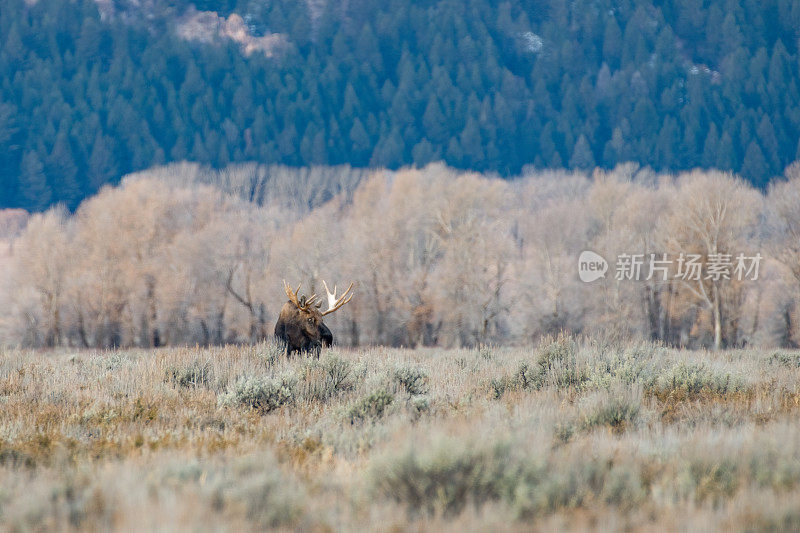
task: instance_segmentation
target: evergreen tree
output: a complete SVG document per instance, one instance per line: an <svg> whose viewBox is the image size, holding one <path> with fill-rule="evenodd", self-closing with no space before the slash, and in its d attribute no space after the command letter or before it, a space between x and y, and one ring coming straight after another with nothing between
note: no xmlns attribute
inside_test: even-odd
<svg viewBox="0 0 800 533"><path fill-rule="evenodd" d="M572 156L569 161L569 167L574 169L589 170L595 166L595 161L592 153L591 148L585 135L581 134L575 145Z"/></svg>
<svg viewBox="0 0 800 533"><path fill-rule="evenodd" d="M417 167L422 167L441 158L440 154L436 151L434 147L427 139L424 139L412 148L412 155L414 163Z"/></svg>
<svg viewBox="0 0 800 533"><path fill-rule="evenodd" d="M110 141L98 131L92 146L92 151L88 163L88 178L90 190L99 190L103 184L107 183L113 179L117 174L115 161L111 147Z"/></svg>
<svg viewBox="0 0 800 533"><path fill-rule="evenodd" d="M427 137L438 143L442 142L447 138L446 120L435 94L432 94L428 102L422 117L422 123Z"/></svg>
<svg viewBox="0 0 800 533"><path fill-rule="evenodd" d="M708 168L714 167L716 162L719 140L716 125L712 123L710 127L704 143L702 161L702 166Z"/></svg>
<svg viewBox="0 0 800 533"><path fill-rule="evenodd" d="M399 131L395 129L391 131L387 137L382 137L377 144L374 150L369 164L373 167L381 167L396 168L400 166L403 160L404 144Z"/></svg>
<svg viewBox="0 0 800 533"><path fill-rule="evenodd" d="M767 160L768 170L769 174L778 174L782 169L780 163L779 146L775 130L768 116L764 115L759 124L756 131L758 142Z"/></svg>
<svg viewBox="0 0 800 533"><path fill-rule="evenodd" d="M679 136L677 122L672 117L667 117L659 133L655 151L655 167L660 170L668 170L675 163L675 154L678 148Z"/></svg>
<svg viewBox="0 0 800 533"><path fill-rule="evenodd" d="M311 149L311 163L317 165L323 165L328 164L327 146L325 140L326 135L325 134L324 127L315 133Z"/></svg>
<svg viewBox="0 0 800 533"><path fill-rule="evenodd" d="M604 34L602 51L604 60L613 68L619 68L622 51L623 42L623 37L622 32L614 16L610 16L607 21Z"/></svg>
<svg viewBox="0 0 800 533"><path fill-rule="evenodd" d="M445 159L448 165L458 167L462 165L464 160L464 153L459 142L454 136L448 143ZM800 154L800 143L798 146L798 151Z"/></svg>
<svg viewBox="0 0 800 533"><path fill-rule="evenodd" d="M515 0L496 6L484 0L374 3L359 1L346 8L328 3L320 17L311 20L307 4L280 0L256 5L248 0L205 1L219 13L247 13L252 31L282 35L287 39L267 56L258 52L245 55L239 46L222 38L205 43L183 40L164 19L100 17L95 1L11 0L3 3L0 24L0 205L44 208L38 197L72 206L101 185L160 162L188 159L217 166L233 161L292 164L417 165L441 158L456 166L516 175L524 165L585 167L592 162L609 168L624 160L675 171L702 165L736 171L760 184L796 159L800 124L800 61L794 31L800 18L800 8L785 0L774 4L636 0L607 12L581 1L573 7ZM191 4L183 0L171 5L176 17Z"/></svg>
<svg viewBox="0 0 800 533"><path fill-rule="evenodd" d="M40 211L46 209L50 204L52 197L52 192L47 183L43 164L39 159L36 151L26 151L22 158L19 193L22 204L28 209L35 211Z"/></svg>
<svg viewBox="0 0 800 533"><path fill-rule="evenodd" d="M745 154L741 172L747 179L751 180L754 184L763 188L766 184L769 177L769 167L761 149L754 139L749 145Z"/></svg>
<svg viewBox="0 0 800 533"><path fill-rule="evenodd" d="M66 120L62 122L54 144L45 166L48 182L59 201L63 202L70 208L76 207L82 195L77 179L78 168L75 162L67 133L69 126Z"/></svg>
<svg viewBox="0 0 800 533"><path fill-rule="evenodd" d="M728 132L724 131L721 137L718 145L716 161L715 167L721 170L732 170L738 167L738 163L732 138Z"/></svg>
<svg viewBox="0 0 800 533"><path fill-rule="evenodd" d="M350 131L349 135L354 156L354 164L359 165L364 165L366 158L369 154L370 149L372 148L368 133L361 122L359 118L356 118Z"/></svg>
<svg viewBox="0 0 800 533"><path fill-rule="evenodd" d="M467 123L464 129L459 136L459 140L461 147L464 152L465 161L469 164L475 164L475 162L480 162L483 158L483 153L480 130L476 120L470 118Z"/></svg>

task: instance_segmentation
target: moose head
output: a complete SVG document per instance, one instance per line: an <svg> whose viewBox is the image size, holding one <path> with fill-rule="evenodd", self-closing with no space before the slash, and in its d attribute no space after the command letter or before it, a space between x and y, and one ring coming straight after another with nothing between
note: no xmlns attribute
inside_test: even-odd
<svg viewBox="0 0 800 533"><path fill-rule="evenodd" d="M284 281L284 289L289 300L282 307L275 329L275 336L284 341L287 346L287 354L291 355L294 352L314 352L318 357L322 346L330 346L333 342L333 335L323 322L323 317L336 311L349 302L353 296L353 282L341 296L336 297L336 285L332 294L323 279L323 284L327 294L328 310L321 310L322 302L317 302L317 294L312 295L309 299L305 296L299 296L300 285L294 290Z"/></svg>

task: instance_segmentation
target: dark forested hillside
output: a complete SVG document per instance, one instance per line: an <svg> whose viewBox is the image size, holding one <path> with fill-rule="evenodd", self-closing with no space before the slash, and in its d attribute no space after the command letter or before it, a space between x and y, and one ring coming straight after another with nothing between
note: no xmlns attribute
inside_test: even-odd
<svg viewBox="0 0 800 533"><path fill-rule="evenodd" d="M798 42L800 3L796 0L705 2L701 0L632 1L486 0L289 1L209 0L139 3L138 11L117 0L115 13L101 17L93 0L3 0L0 9L0 205L38 210L58 201L70 206L127 172L174 160L191 160L218 166L237 161L277 162L289 165L342 164L395 167L441 159L456 167L515 174L522 166L588 168L634 160L663 172L702 166L735 170L760 187L800 155L800 106ZM280 34L282 45L275 54L245 53L236 42L222 39L205 43L182 39L175 31L175 20L189 9L218 11L221 16L240 14L253 36Z"/></svg>

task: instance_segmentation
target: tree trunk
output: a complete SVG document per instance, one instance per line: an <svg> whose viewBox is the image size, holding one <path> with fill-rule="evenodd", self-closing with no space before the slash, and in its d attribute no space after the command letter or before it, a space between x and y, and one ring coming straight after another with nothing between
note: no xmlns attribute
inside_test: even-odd
<svg viewBox="0 0 800 533"><path fill-rule="evenodd" d="M359 345L359 330L357 321L355 319L351 319L351 346L355 347Z"/></svg>
<svg viewBox="0 0 800 533"><path fill-rule="evenodd" d="M148 275L147 282L148 314L147 322L150 332L149 330L148 340L151 347L159 347L161 344L161 338L157 323L157 307L155 295L155 278Z"/></svg>
<svg viewBox="0 0 800 533"><path fill-rule="evenodd" d="M89 348L88 336L87 336L84 317L82 309L79 309L78 314L78 332L81 343L83 348Z"/></svg>
<svg viewBox="0 0 800 533"><path fill-rule="evenodd" d="M261 342L265 340L268 336L268 332L266 320L266 311L264 303L259 303L259 318L258 320L259 324L259 328L257 341Z"/></svg>

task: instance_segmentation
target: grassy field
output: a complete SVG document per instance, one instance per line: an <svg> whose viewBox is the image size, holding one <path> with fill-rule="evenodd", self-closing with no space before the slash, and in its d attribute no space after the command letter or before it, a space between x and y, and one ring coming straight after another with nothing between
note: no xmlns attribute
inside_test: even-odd
<svg viewBox="0 0 800 533"><path fill-rule="evenodd" d="M689 352L645 344L617 345L564 337L544 340L537 347L464 350L374 348L324 351L320 360L281 357L275 345L146 351L40 353L0 349L0 530L256 530L266 528L326 531L484 530L579 529L654 531L669 529L756 531L800 530L800 353L780 351Z"/></svg>

